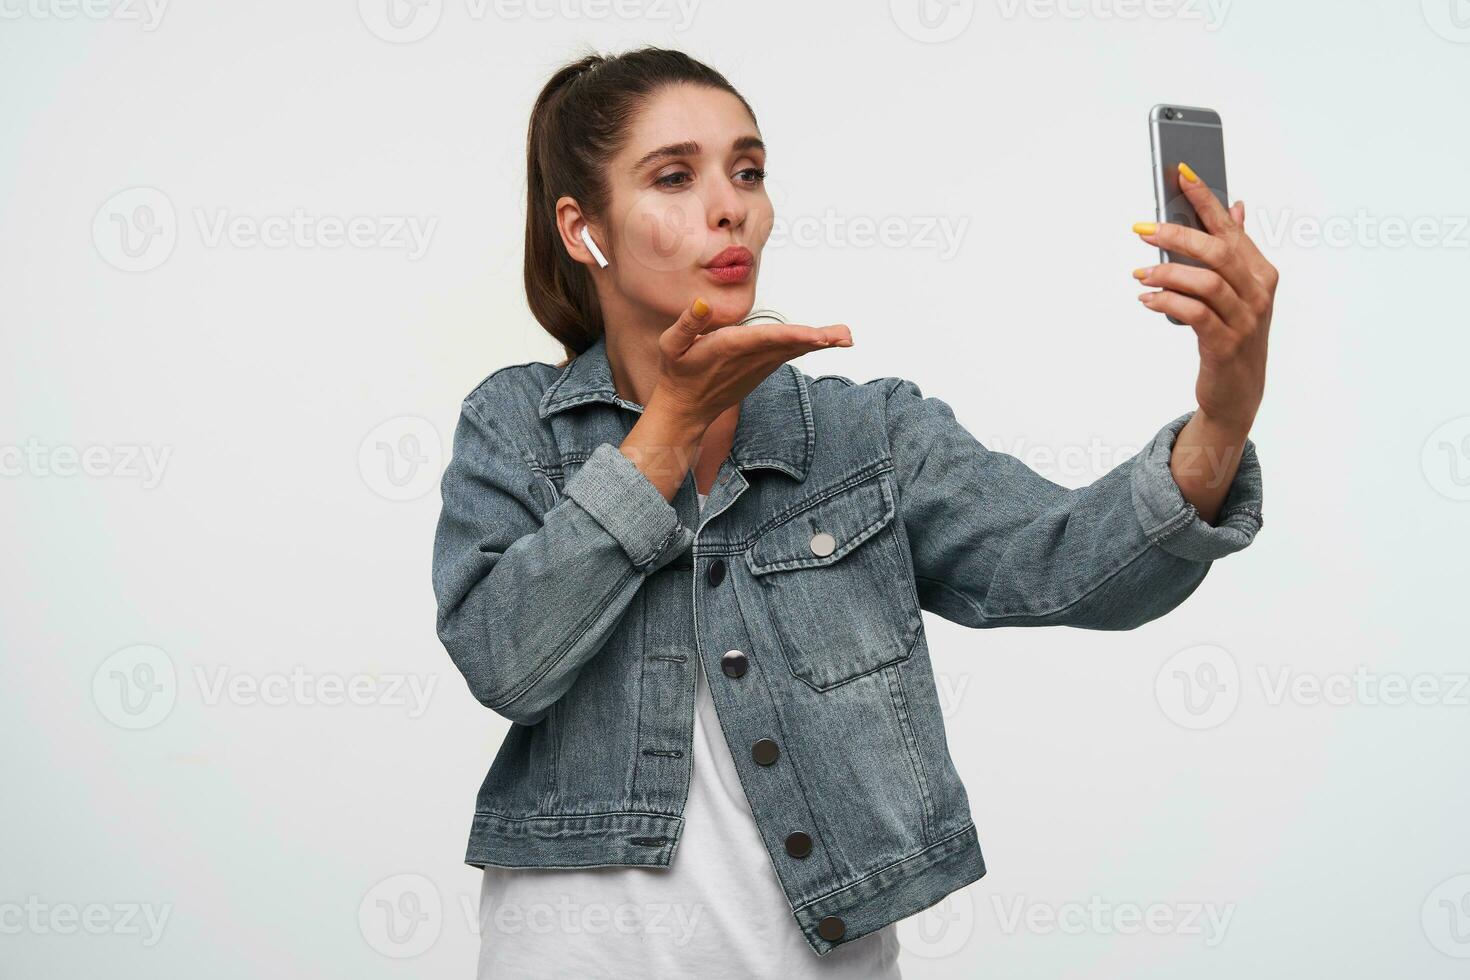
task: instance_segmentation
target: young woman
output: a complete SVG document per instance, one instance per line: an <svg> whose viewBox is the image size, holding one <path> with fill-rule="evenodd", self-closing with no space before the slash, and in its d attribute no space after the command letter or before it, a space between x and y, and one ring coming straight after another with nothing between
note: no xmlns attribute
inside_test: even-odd
<svg viewBox="0 0 1470 980"><path fill-rule="evenodd" d="M1126 630L1164 614L1197 588L1213 560L1247 546L1261 524L1261 473L1248 433L1260 402L1276 273L1241 229L1242 205L1226 210L1187 172L1181 181L1206 228L1139 225L1140 240L1198 258L1203 267L1166 264L1139 271L1149 308L1184 320L1199 336L1198 408L1164 425L1144 450L1088 487L1068 491L974 440L943 402L902 379L811 378L788 362L806 351L853 344L846 325L746 324L774 214L762 184L766 151L752 109L720 74L678 52L647 48L612 57L591 56L556 71L536 101L529 128L525 284L532 313L569 354L563 364L525 363L495 370L463 400L433 554L439 635L478 700L513 722L479 792L466 862L482 869L482 976L898 976L895 924L986 873L965 791L950 760L920 610L973 627L1058 624Z"/></svg>

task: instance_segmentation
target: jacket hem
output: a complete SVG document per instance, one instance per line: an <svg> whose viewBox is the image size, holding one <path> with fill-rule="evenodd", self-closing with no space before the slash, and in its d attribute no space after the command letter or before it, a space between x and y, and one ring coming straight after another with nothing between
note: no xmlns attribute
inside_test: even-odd
<svg viewBox="0 0 1470 980"><path fill-rule="evenodd" d="M600 866L668 866L682 831L683 817L638 812L510 817L482 811L475 813L465 863L473 867L580 868Z"/></svg>
<svg viewBox="0 0 1470 980"><path fill-rule="evenodd" d="M949 894L981 878L986 872L975 826L973 821L955 834L908 857L870 874L857 881L805 903L793 911L807 941L818 955L824 955L838 945L859 938L935 905ZM842 939L833 942L820 937L817 926L821 919L834 915L841 918L845 927Z"/></svg>

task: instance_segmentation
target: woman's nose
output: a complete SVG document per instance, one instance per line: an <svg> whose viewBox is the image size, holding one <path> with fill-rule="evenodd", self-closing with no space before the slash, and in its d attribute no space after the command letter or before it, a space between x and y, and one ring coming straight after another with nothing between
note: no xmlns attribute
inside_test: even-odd
<svg viewBox="0 0 1470 980"><path fill-rule="evenodd" d="M709 227L714 228L727 228L738 227L744 222L748 207L735 188L727 186L710 192L710 196L705 202Z"/></svg>

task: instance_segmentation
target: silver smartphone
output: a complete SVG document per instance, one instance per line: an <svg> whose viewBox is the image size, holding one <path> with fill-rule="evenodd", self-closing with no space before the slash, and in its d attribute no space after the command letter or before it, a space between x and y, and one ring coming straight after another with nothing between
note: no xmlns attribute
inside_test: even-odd
<svg viewBox="0 0 1470 980"><path fill-rule="evenodd" d="M1222 124L1218 113L1207 108L1159 103L1150 109L1149 120L1157 221L1202 228L1196 212L1181 190L1179 184L1178 164L1182 161L1188 164L1225 208L1229 207L1227 188ZM1160 261L1199 266L1203 264L1187 256L1160 249ZM1171 316L1170 322L1182 323Z"/></svg>

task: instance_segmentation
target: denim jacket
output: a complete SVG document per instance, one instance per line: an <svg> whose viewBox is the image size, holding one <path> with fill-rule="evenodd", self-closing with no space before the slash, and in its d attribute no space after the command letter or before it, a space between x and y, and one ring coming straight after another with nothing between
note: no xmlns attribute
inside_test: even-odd
<svg viewBox="0 0 1470 980"><path fill-rule="evenodd" d="M668 866L677 859L689 783L698 657L762 840L798 925L817 955L927 908L986 873L966 793L949 754L921 610L970 627L1063 625L1108 630L1131 629L1165 614L1194 592L1215 559L1248 546L1261 524L1262 480L1254 445L1248 444L1215 527L1184 500L1169 470L1170 447L1189 414L1166 424L1143 450L1086 487L1068 490L974 439L945 402L894 376L858 383L840 376L810 377L788 362L764 379L742 402L733 443L700 516L691 471L670 503L618 448L643 409L615 392L603 339L563 368L536 361L497 369L463 400L442 492L432 563L439 637L479 702L513 722L479 790L465 862L476 867Z"/></svg>

